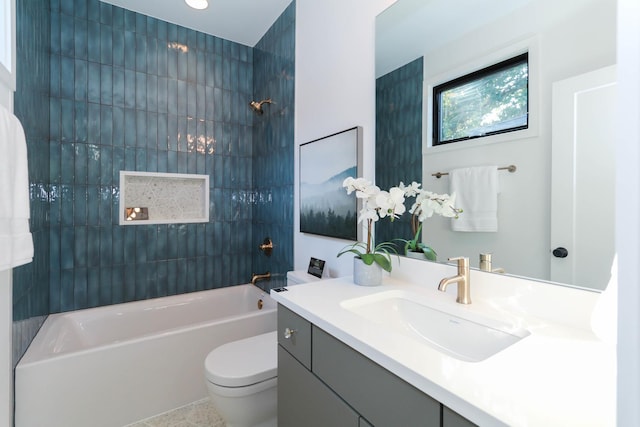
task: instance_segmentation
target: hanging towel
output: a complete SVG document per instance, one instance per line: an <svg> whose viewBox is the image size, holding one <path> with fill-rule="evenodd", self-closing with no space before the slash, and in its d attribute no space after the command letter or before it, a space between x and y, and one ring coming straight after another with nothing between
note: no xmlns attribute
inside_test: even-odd
<svg viewBox="0 0 640 427"><path fill-rule="evenodd" d="M498 177L497 166L476 167L457 169L450 171L450 192L456 194L455 207L463 210L458 219L451 219L452 230L456 231L479 232L496 232L498 228L497 213Z"/></svg>
<svg viewBox="0 0 640 427"><path fill-rule="evenodd" d="M28 175L27 146L23 128L18 119L4 107L0 105L0 271L28 263L32 261L34 251L32 238L29 227L30 210L29 205L29 186Z"/></svg>

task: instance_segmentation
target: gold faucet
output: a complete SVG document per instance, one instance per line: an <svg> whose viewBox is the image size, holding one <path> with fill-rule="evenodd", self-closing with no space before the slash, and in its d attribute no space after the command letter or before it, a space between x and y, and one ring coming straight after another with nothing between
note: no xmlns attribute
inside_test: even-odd
<svg viewBox="0 0 640 427"><path fill-rule="evenodd" d="M490 253L480 253L480 258L479 267L481 271L484 271L496 273L505 273L505 269L503 268L492 268L492 254Z"/></svg>
<svg viewBox="0 0 640 427"><path fill-rule="evenodd" d="M255 273L252 275L251 282L252 285L256 285L257 282L261 280L270 280L271 276L271 272L267 272L263 274L255 274Z"/></svg>
<svg viewBox="0 0 640 427"><path fill-rule="evenodd" d="M470 293L470 278L469 259L466 257L458 257L456 258L449 258L449 261L457 261L457 275L452 277L442 279L438 286L438 290L444 292L449 284L456 282L458 285L458 293L456 301L457 303L466 304L471 304Z"/></svg>

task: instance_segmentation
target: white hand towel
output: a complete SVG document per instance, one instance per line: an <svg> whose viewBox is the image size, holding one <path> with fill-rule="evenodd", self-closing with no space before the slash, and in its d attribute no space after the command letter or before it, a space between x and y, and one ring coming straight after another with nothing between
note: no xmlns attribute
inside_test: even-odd
<svg viewBox="0 0 640 427"><path fill-rule="evenodd" d="M4 107L0 106L0 270L12 268L32 261L34 251L32 238L29 227L30 210L29 205L29 191L27 149L26 141L23 128L18 119Z"/></svg>
<svg viewBox="0 0 640 427"><path fill-rule="evenodd" d="M497 210L498 183L497 166L484 166L456 169L449 172L450 184L450 192L456 194L455 207L463 210L458 219L451 219L452 230L456 231L479 232L494 232L498 231Z"/></svg>

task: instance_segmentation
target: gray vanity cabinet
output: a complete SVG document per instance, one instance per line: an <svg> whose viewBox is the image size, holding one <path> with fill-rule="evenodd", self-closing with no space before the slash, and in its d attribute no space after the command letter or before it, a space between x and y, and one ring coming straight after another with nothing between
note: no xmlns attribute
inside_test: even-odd
<svg viewBox="0 0 640 427"><path fill-rule="evenodd" d="M358 427L359 415L292 356L279 345L278 352L278 427L298 427L302 426L313 427L342 426L347 427Z"/></svg>
<svg viewBox="0 0 640 427"><path fill-rule="evenodd" d="M436 427L469 427L473 424L340 341L283 306L278 305L278 427L322 426L359 427L415 426Z"/></svg>
<svg viewBox="0 0 640 427"><path fill-rule="evenodd" d="M312 339L312 359L313 373L331 388L369 421L373 426L427 426L440 427L440 403L430 397L320 329L313 326Z"/></svg>
<svg viewBox="0 0 640 427"><path fill-rule="evenodd" d="M443 405L443 412L442 414L443 418L443 422L442 427L474 427L477 425L470 421L460 415L449 408Z"/></svg>

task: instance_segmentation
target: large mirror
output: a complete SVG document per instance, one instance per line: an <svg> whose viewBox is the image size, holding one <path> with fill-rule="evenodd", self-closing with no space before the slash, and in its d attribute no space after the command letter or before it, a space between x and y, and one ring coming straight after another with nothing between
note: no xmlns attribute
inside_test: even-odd
<svg viewBox="0 0 640 427"><path fill-rule="evenodd" d="M436 192L449 193L449 177L435 178L433 174L463 167L495 165L501 167L516 165L517 172L499 171L498 232L452 232L449 219L433 217L424 222L422 240L437 251L439 263L453 256L468 256L473 266L479 267L479 253L492 253L494 268L503 268L508 274L596 289L606 288L613 255L613 212L605 219L591 217L589 212L557 213L557 196L552 200L552 192L566 185L553 176L553 171L565 167L564 162L578 162L578 157L566 159L554 154L561 141L554 137L553 92L559 82L616 64L616 3L610 0L587 0L560 2L549 0L456 0L399 0L376 18L376 182L381 188L415 180L423 183L423 187ZM482 139L429 148L426 136L428 127L430 87L439 83L482 68L512 52L519 53L524 49L530 52L530 129L526 134L494 140ZM552 250L564 244L552 235L554 220L558 215L565 216L571 229L577 222L590 224L587 230L603 230L603 234L595 240L576 239L592 251L591 264L598 264L604 275L591 280L557 273L575 253L573 246L568 258L553 257ZM570 198L579 190L587 193L594 182L599 183L598 192L605 202L615 190L602 185L614 181L600 178L614 175L614 170L587 170L581 165L567 165L566 170L581 170L583 175L571 174L573 181L566 189ZM379 224L377 240L412 237L407 219L391 224ZM598 153L606 158L613 149L613 143L606 141ZM580 176L591 178L588 183L575 177ZM603 111L614 109L600 104Z"/></svg>

